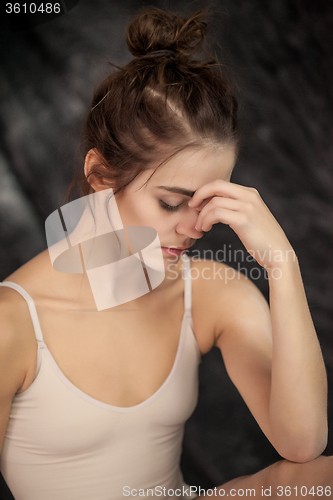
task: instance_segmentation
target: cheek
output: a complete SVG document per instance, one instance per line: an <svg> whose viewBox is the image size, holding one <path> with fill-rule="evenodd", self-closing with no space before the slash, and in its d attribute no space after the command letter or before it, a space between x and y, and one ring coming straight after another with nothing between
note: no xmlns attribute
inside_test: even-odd
<svg viewBox="0 0 333 500"><path fill-rule="evenodd" d="M153 228L156 218L156 211L153 210L153 207L148 206L143 200L136 200L134 196L130 197L122 199L118 204L118 208L122 221L124 225L138 225L147 226L151 225Z"/></svg>
<svg viewBox="0 0 333 500"><path fill-rule="evenodd" d="M138 195L135 193L127 193L123 196L116 199L119 212L124 226L136 225L139 226L148 226L154 228L160 236L164 234L174 226L174 218L164 211L161 208L155 197L151 197L147 195Z"/></svg>
<svg viewBox="0 0 333 500"><path fill-rule="evenodd" d="M117 205L123 225L139 225L137 221L140 216L141 211L140 208L140 204L136 200L134 195L129 194L116 198Z"/></svg>

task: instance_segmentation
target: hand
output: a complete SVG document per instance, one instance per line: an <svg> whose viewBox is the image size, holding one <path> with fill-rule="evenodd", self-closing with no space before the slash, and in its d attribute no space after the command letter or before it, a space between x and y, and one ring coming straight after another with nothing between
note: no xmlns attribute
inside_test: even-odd
<svg viewBox="0 0 333 500"><path fill-rule="evenodd" d="M294 257L293 250L284 232L263 201L256 189L239 185L219 179L199 188L188 203L190 207L196 208L200 213L197 220L196 229L200 231L209 231L215 223L221 222L230 226L237 234L247 250L257 261L260 265L268 269L287 261L291 251Z"/></svg>

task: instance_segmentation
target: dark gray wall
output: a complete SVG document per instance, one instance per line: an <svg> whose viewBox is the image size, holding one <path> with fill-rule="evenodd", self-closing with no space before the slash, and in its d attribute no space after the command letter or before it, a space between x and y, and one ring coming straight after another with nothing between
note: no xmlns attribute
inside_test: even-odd
<svg viewBox="0 0 333 500"><path fill-rule="evenodd" d="M214 0L211 33L213 48L235 76L240 99L243 136L241 155L233 178L233 182L256 187L284 229L296 251L301 265L307 295L326 361L331 393L333 385L333 345L332 340L333 286L333 167L332 115L333 87L333 5L331 0ZM109 71L108 61L124 65L130 57L125 44L126 24L143 2L138 1L80 0L76 7L63 16L31 29L14 32L2 28L0 44L1 69L0 82L0 280L7 276L18 267L45 248L44 223L47 216L65 200L64 195L75 168L83 167L79 152L79 130L85 111L89 106L93 88ZM263 436L226 374L218 352L213 350L203 361L201 368L201 394L198 408L187 427L184 449L183 466L187 481L204 486L220 483L237 475L251 473L276 460L278 456ZM241 248L238 238L226 228L219 225L198 244L198 249ZM185 15L204 4L199 2L152 0L149 4L181 11ZM259 268L261 279L255 281L267 296L267 282ZM333 443L331 439L326 453L333 454ZM332 398L330 394L330 423L333 417Z"/></svg>

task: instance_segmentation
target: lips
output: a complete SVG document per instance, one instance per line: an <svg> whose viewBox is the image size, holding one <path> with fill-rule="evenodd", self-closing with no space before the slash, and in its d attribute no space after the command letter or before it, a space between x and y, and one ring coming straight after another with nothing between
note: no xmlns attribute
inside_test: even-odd
<svg viewBox="0 0 333 500"><path fill-rule="evenodd" d="M180 256L184 254L187 250L190 247L165 247L161 246L162 250L169 255Z"/></svg>

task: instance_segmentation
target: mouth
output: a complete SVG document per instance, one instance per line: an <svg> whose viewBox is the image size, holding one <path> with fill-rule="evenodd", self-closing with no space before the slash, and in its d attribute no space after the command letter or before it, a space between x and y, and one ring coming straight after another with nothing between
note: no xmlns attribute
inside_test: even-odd
<svg viewBox="0 0 333 500"><path fill-rule="evenodd" d="M184 254L190 247L167 247L161 246L162 250L169 255L180 256Z"/></svg>

